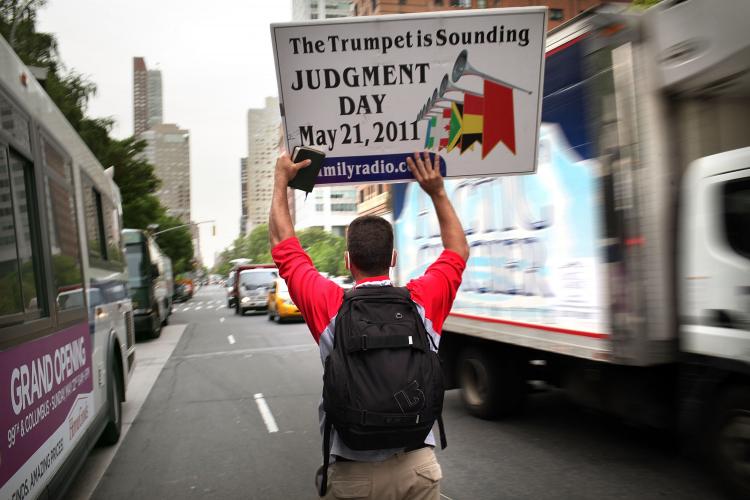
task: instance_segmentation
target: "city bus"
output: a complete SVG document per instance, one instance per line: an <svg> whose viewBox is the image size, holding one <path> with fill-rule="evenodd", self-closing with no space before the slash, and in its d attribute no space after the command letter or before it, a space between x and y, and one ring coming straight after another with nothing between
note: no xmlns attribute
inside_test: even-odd
<svg viewBox="0 0 750 500"><path fill-rule="evenodd" d="M106 172L32 74L0 36L0 440L0 499L14 500L61 497L95 443L112 444L119 440L121 425L121 406L135 362L134 334L131 302L128 296L126 267L121 236L121 199L110 168Z"/></svg>

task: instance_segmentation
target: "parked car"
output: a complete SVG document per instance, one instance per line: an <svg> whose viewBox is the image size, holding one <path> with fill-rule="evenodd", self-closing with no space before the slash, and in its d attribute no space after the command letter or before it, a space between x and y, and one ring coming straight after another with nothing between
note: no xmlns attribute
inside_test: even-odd
<svg viewBox="0 0 750 500"><path fill-rule="evenodd" d="M274 282L268 294L268 318L277 322L289 319L302 319L301 313L290 297L286 282L281 278L277 278Z"/></svg>
<svg viewBox="0 0 750 500"><path fill-rule="evenodd" d="M236 298L234 294L234 289L235 271L230 271L230 272L224 284L224 287L226 292L227 304L227 308L235 308Z"/></svg>
<svg viewBox="0 0 750 500"><path fill-rule="evenodd" d="M188 286L183 283L175 283L173 297L173 302L185 302L190 299L188 292Z"/></svg>
<svg viewBox="0 0 750 500"><path fill-rule="evenodd" d="M268 293L278 275L278 271L275 266L263 265L256 265L256 267L241 266L238 270L237 277L234 286L237 299L234 313L242 315L249 310L262 311L266 311L268 306Z"/></svg>

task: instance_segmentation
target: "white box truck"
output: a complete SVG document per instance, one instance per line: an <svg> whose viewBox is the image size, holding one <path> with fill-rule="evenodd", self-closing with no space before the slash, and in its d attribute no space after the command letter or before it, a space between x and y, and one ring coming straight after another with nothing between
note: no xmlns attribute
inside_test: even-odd
<svg viewBox="0 0 750 500"><path fill-rule="evenodd" d="M451 314L445 324L440 347L449 387L460 387L466 407L475 416L490 418L516 413L529 393L530 381L539 380L564 388L577 401L646 424L675 430L705 447L732 490L750 498L750 41L746 26L750 11L750 1L666 0L643 13L608 5L586 12L548 34L538 169L534 175L451 180L446 184L468 236L472 253ZM393 186L393 213L399 262L396 278L402 283L421 274L442 248L432 205L415 184Z"/></svg>

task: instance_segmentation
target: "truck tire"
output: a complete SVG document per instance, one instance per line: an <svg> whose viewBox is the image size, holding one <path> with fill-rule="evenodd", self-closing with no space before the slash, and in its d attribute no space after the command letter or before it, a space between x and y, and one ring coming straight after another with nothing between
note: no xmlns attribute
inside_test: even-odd
<svg viewBox="0 0 750 500"><path fill-rule="evenodd" d="M509 353L502 353L489 349L470 346L462 351L457 367L462 399L468 412L474 416L484 419L493 419L508 416L519 412L523 405L526 394L526 382L523 376L520 364Z"/></svg>
<svg viewBox="0 0 750 500"><path fill-rule="evenodd" d="M153 308L157 311L156 316L154 320L152 320L152 327L149 333L149 338L156 339L160 337L162 329L162 324L158 316L158 308Z"/></svg>
<svg viewBox="0 0 750 500"><path fill-rule="evenodd" d="M731 498L750 498L750 387L742 386L733 386L726 389L718 401L714 423L711 430L710 441L711 454L718 474Z"/></svg>
<svg viewBox="0 0 750 500"><path fill-rule="evenodd" d="M108 367L107 388L107 398L109 410L109 416L108 421L99 439L98 444L105 446L110 446L115 444L119 441L122 425L122 417L120 393L121 379L121 375L115 357L118 353L112 352L112 366Z"/></svg>
<svg viewBox="0 0 750 500"><path fill-rule="evenodd" d="M165 309L167 312L164 319L161 324L161 326L167 326L169 323L169 317L171 313L170 308L172 307L165 303Z"/></svg>

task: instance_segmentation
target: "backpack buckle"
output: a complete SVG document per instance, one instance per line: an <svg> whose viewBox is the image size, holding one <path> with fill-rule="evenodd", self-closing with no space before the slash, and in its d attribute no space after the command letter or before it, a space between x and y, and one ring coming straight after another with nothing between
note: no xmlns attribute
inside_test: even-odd
<svg viewBox="0 0 750 500"><path fill-rule="evenodd" d="M361 336L361 350L366 351L367 349L367 336L366 334Z"/></svg>

